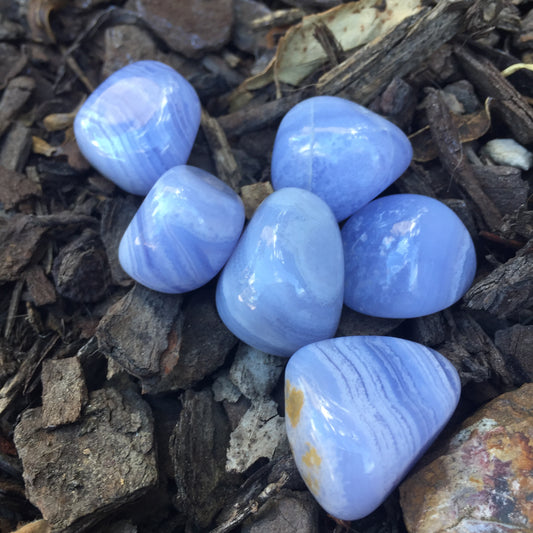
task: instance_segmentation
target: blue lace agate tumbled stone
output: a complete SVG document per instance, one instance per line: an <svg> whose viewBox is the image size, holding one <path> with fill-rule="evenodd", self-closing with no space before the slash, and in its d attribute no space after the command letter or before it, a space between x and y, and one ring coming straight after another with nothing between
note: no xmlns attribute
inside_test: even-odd
<svg viewBox="0 0 533 533"><path fill-rule="evenodd" d="M342 230L345 259L345 304L356 311L372 316L394 318L408 318L428 315L447 308L461 298L473 281L476 268L476 258L473 242L465 226L453 211L442 203L429 197L409 194L398 194L377 199L361 209L346 222Z"/></svg>
<svg viewBox="0 0 533 533"><path fill-rule="evenodd" d="M440 354L417 343L393 337L364 336L335 338L318 342L298 350L288 362L285 375L286 429L296 464L307 486L324 509L339 520L354 520L366 516L380 505L436 437L454 411L460 395L460 381L454 367Z"/></svg>
<svg viewBox="0 0 533 533"><path fill-rule="evenodd" d="M133 194L146 195L157 179L166 171L174 166L186 164L199 127L201 110L199 99L194 89L182 76L169 66L155 61L141 61L129 65L115 72L94 91L80 109L75 119L74 128L76 139L81 151L86 158L99 172L125 190Z"/></svg>
<svg viewBox="0 0 533 533"><path fill-rule="evenodd" d="M338 326L342 305L344 271L342 245L339 228L329 207L316 195L301 189L288 188L275 192L267 197L256 211L218 281L216 300L219 315L229 329L241 340L257 349L275 355L290 356L299 348L311 342L333 336Z"/></svg>
<svg viewBox="0 0 533 533"><path fill-rule="evenodd" d="M219 179L200 169L185 165L170 169L154 185L126 230L119 247L119 259L123 268L130 276L143 285L154 290L166 293L181 293L193 290L205 284L219 272L231 254L240 236L244 223L244 207L238 195Z"/></svg>
<svg viewBox="0 0 533 533"><path fill-rule="evenodd" d="M321 197L331 207L338 221L345 219L374 198L400 176L407 169L412 157L412 147L406 135L396 126L382 117L355 103L338 97L318 96L302 101L289 111L280 124L275 141L271 164L272 182L274 189L286 187L297 187L309 190Z"/></svg>

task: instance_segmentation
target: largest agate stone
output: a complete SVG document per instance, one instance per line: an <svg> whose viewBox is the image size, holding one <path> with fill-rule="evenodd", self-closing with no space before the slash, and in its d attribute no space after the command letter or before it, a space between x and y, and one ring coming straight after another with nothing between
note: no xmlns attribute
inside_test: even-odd
<svg viewBox="0 0 533 533"><path fill-rule="evenodd" d="M305 344L333 336L338 326L342 305L344 267L340 232L332 212L322 200L308 191L292 188L286 188L269 195L258 208L219 278L216 299L219 315L230 330L244 342L260 350L274 355L289 356Z"/></svg>
<svg viewBox="0 0 533 533"><path fill-rule="evenodd" d="M454 367L440 354L419 344L399 338L370 336L336 338L318 342L298 350L288 362L285 377L286 429L297 466L307 486L323 508L334 517L345 520L354 520L366 516L378 507L401 480L442 429L456 407L460 393L460 381Z"/></svg>

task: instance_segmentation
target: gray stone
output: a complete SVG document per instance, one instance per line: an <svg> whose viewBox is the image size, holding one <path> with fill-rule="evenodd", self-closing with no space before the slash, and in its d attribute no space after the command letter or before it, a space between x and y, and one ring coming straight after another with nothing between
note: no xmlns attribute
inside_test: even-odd
<svg viewBox="0 0 533 533"><path fill-rule="evenodd" d="M170 48L189 57L197 57L205 52L219 49L230 39L233 21L233 0L191 0L187 1L161 0L128 0L126 7L135 11L151 26L158 36L168 44Z"/></svg>
<svg viewBox="0 0 533 533"><path fill-rule="evenodd" d="M237 402L241 396L241 392L231 381L226 373L224 373L216 378L212 386L215 401L219 402L226 401L233 403Z"/></svg>
<svg viewBox="0 0 533 533"><path fill-rule="evenodd" d="M241 342L234 361L231 367L229 375L230 379L233 383L247 398L251 399L260 398L269 394L277 383L286 363L285 359L262 352Z"/></svg>
<svg viewBox="0 0 533 533"><path fill-rule="evenodd" d="M253 404L244 415L236 428L231 434L229 447L227 452L226 469L229 472L243 473L259 459L265 458L270 460L276 455L288 452L288 443L285 430L284 419L277 414L277 405L272 399L263 399Z"/></svg>

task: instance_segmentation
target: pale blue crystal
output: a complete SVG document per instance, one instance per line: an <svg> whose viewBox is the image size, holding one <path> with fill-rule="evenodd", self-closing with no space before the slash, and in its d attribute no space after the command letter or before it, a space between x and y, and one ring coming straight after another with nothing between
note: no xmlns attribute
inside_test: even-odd
<svg viewBox="0 0 533 533"><path fill-rule="evenodd" d="M440 354L419 344L399 338L370 336L337 338L321 341L298 350L288 362L285 377L286 429L296 464L309 489L323 508L334 517L345 520L354 520L366 516L380 505L436 437L454 411L460 395L460 382L454 367Z"/></svg>
<svg viewBox="0 0 533 533"><path fill-rule="evenodd" d="M312 191L326 201L333 211L338 221L345 219L374 198L400 176L407 169L412 157L412 147L405 134L395 125L364 107L342 98L329 96L316 96L300 102L286 114L279 127L275 141L271 164L272 182L274 189L285 187L297 187Z"/></svg>
<svg viewBox="0 0 533 533"><path fill-rule="evenodd" d="M453 211L441 202L429 197L409 194L399 194L376 199L355 213L345 224L342 231L345 259L345 304L356 311L373 316L393 318L408 318L428 315L447 308L461 298L473 281L476 269L476 257L473 242L465 226Z"/></svg>
<svg viewBox="0 0 533 533"><path fill-rule="evenodd" d="M302 189L285 188L268 196L256 211L218 281L216 301L219 314L226 325L238 338L257 349L274 355L289 356L299 348L311 342L333 336L338 325L342 304L344 270L342 244L339 229L333 214L327 205L315 195Z"/></svg>
<svg viewBox="0 0 533 533"><path fill-rule="evenodd" d="M169 66L156 61L140 61L129 65L115 72L92 93L77 114L74 125L76 139L82 153L95 169L123 189L133 194L146 195L157 179L166 171L174 166L186 164L199 127L201 110L199 99L194 89L182 76Z"/></svg>
<svg viewBox="0 0 533 533"><path fill-rule="evenodd" d="M124 234L119 247L119 260L124 270L133 278L143 285L157 291L168 293L181 293L190 291L204 285L218 273L229 257L239 239L244 223L244 207L238 195L218 178L198 168L183 165L170 169L153 186Z"/></svg>

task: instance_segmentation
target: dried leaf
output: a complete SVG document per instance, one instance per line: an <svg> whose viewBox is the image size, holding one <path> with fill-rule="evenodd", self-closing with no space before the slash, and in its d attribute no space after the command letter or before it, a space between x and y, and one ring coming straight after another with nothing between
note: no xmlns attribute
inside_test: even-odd
<svg viewBox="0 0 533 533"><path fill-rule="evenodd" d="M68 0L30 0L27 12L27 18L32 37L35 41L49 43L55 43L56 41L55 36L49 22L50 13L54 10L62 7L68 3Z"/></svg>
<svg viewBox="0 0 533 533"><path fill-rule="evenodd" d="M46 520L42 519L26 524L18 529L13 533L51 533L51 528L49 524Z"/></svg>
<svg viewBox="0 0 533 533"><path fill-rule="evenodd" d="M32 136L32 151L37 154L43 155L47 157L51 157L57 151L57 147L52 146L43 139L36 136Z"/></svg>
<svg viewBox="0 0 533 533"><path fill-rule="evenodd" d="M55 150L55 156L66 156L69 165L73 168L79 171L89 170L90 165L82 154L76 141L72 127L69 127L65 133L65 141Z"/></svg>
<svg viewBox="0 0 533 533"><path fill-rule="evenodd" d="M477 139L486 134L491 125L491 119L489 111L489 107L490 99L487 99L485 108L477 112L465 115L453 115L453 120L458 130L461 143L469 142ZM419 162L426 162L436 158L439 154L438 150L433 141L429 127L425 127L409 137L413 147L413 160Z"/></svg>
<svg viewBox="0 0 533 533"><path fill-rule="evenodd" d="M303 18L302 22L290 28L280 40L275 57L263 72L245 81L241 87L251 90L260 88L275 80L293 85L297 85L327 61L327 54L314 35L316 26L322 24L327 27L345 52L364 45L390 30L407 17L417 13L421 8L421 0L390 0L380 3L375 0L361 0L340 5L322 13L310 15Z"/></svg>

